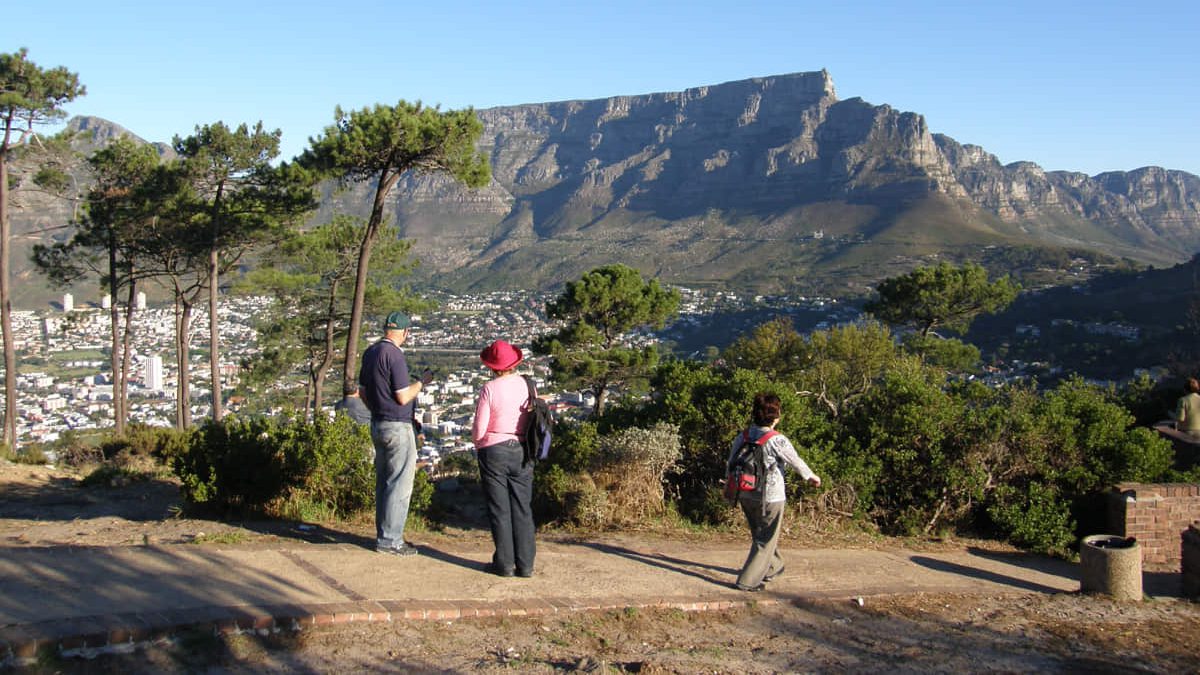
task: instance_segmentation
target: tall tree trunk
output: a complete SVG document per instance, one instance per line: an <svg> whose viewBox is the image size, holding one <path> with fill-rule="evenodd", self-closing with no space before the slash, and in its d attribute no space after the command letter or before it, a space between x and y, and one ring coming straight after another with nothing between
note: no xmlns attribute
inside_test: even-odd
<svg viewBox="0 0 1200 675"><path fill-rule="evenodd" d="M314 420L317 412L321 409L323 398L323 389L328 371L332 364L335 357L336 305L336 299L339 285L336 280L331 282L329 291L326 312L326 324L324 334L324 352L321 360L316 367L314 382L315 393L313 399Z"/></svg>
<svg viewBox="0 0 1200 675"><path fill-rule="evenodd" d="M130 275L128 296L126 306L124 332L122 343L121 379L118 384L118 388L114 393L115 398L118 394L121 401L121 406L127 418L129 413L128 392L129 375L131 366L133 325L136 303L137 284L133 277L133 271L132 266L129 270Z"/></svg>
<svg viewBox="0 0 1200 675"><path fill-rule="evenodd" d="M343 383L347 386L355 384L357 348L360 335L367 277L371 252L384 216L384 209L388 195L398 179L400 174L386 168L380 172L371 214L363 235L358 258L352 307L345 352Z"/></svg>
<svg viewBox="0 0 1200 675"><path fill-rule="evenodd" d="M209 317L210 362L212 389L212 416L214 421L220 421L223 416L222 393L222 384L219 363L219 337L218 304L218 273L219 255L215 245L209 252L208 271L208 280L209 288L208 295Z"/></svg>
<svg viewBox="0 0 1200 675"><path fill-rule="evenodd" d="M304 404L304 411L306 420L311 421L315 420L315 414L313 406L316 376L314 371L310 365L308 374L305 381Z"/></svg>
<svg viewBox="0 0 1200 675"><path fill-rule="evenodd" d="M113 408L115 432L119 437L125 433L126 413L123 400L119 393L120 384L123 379L123 368L121 344L120 312L118 298L117 253L114 232L110 226L108 234L108 280L110 303L110 365L112 374L113 396Z"/></svg>
<svg viewBox="0 0 1200 675"><path fill-rule="evenodd" d="M176 345L177 389L176 422L176 429L185 430L191 426L190 399L190 332L192 305L191 300L176 297Z"/></svg>
<svg viewBox="0 0 1200 675"><path fill-rule="evenodd" d="M10 291L10 258L11 230L9 214L8 159L9 138L7 130L0 147L0 330L2 330L4 369L4 389L5 399L2 441L7 444L10 450L15 450L17 445L16 422L16 405L17 401L16 382L17 377L14 338L12 331Z"/></svg>
<svg viewBox="0 0 1200 675"><path fill-rule="evenodd" d="M309 419L314 419L321 408L323 403L323 395L322 391L325 384L327 368L319 365L313 372L312 381L313 390L311 400L312 417Z"/></svg>

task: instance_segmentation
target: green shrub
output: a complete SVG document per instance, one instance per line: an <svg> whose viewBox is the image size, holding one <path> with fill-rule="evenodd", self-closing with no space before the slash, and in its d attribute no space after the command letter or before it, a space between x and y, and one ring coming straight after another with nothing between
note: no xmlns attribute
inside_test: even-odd
<svg viewBox="0 0 1200 675"><path fill-rule="evenodd" d="M80 487L104 487L108 488L124 486L134 482L147 480L150 476L146 473L106 463L93 470L80 480Z"/></svg>
<svg viewBox="0 0 1200 675"><path fill-rule="evenodd" d="M440 476L456 476L462 479L477 480L479 476L478 462L473 452L453 452L444 457L438 466L438 472Z"/></svg>
<svg viewBox="0 0 1200 675"><path fill-rule="evenodd" d="M691 522L711 526L727 525L738 522L741 516L739 509L731 504L725 497L723 487L719 485L711 485L706 488L703 493L687 501L690 506L687 520Z"/></svg>
<svg viewBox="0 0 1200 675"><path fill-rule="evenodd" d="M375 476L373 464L369 461L371 442L367 428L341 414L330 420L320 416L311 424L298 419L291 420L279 433L280 451L284 457L290 458L292 482L285 486L285 496L291 501L323 505L327 518L346 517L373 509Z"/></svg>
<svg viewBox="0 0 1200 675"><path fill-rule="evenodd" d="M234 416L229 416L219 422L207 420L189 436L186 448L173 459L173 469L181 481L183 497L191 504L209 507L228 515L267 515L271 503L281 498L287 485L298 482L293 474L296 461L286 457L283 451L285 427L268 418L245 419Z"/></svg>
<svg viewBox="0 0 1200 675"><path fill-rule="evenodd" d="M427 472L419 470L415 474L409 509L409 519L411 522L414 518L423 519L428 517L431 511L435 489L434 483Z"/></svg>
<svg viewBox="0 0 1200 675"><path fill-rule="evenodd" d="M99 447L91 442L81 433L73 429L64 432L60 437L48 446L46 455L53 454L58 464L71 467L80 467L99 464L105 459Z"/></svg>
<svg viewBox="0 0 1200 675"><path fill-rule="evenodd" d="M1022 487L1003 485L992 494L986 513L1000 529L1005 532L1012 543L1036 552L1064 556L1069 556L1075 539L1074 523L1071 517L1069 500L1063 498L1054 487L1035 482Z"/></svg>
<svg viewBox="0 0 1200 675"><path fill-rule="evenodd" d="M599 435L596 423L589 421L580 422L574 421L564 421L556 426L550 456L538 466L557 466L570 473L578 473L588 470L592 465L593 459L599 450Z"/></svg>
<svg viewBox="0 0 1200 675"><path fill-rule="evenodd" d="M18 464L41 465L49 464L49 459L47 456L43 445L38 443L24 445L19 448L13 457L13 461Z"/></svg>
<svg viewBox="0 0 1200 675"><path fill-rule="evenodd" d="M599 448L599 436L595 422L561 421L556 428L549 457L536 465L534 474L532 507L538 522L553 522L570 523L575 522L575 517L582 493L580 485L581 476L585 476Z"/></svg>
<svg viewBox="0 0 1200 675"><path fill-rule="evenodd" d="M1052 435L1056 450L1049 459L1056 479L1064 495L1077 495L1107 488L1120 481L1147 481L1156 479L1170 468L1173 454L1170 443L1147 429L1132 427L1136 419L1116 401L1114 393L1072 377L1044 395L1040 412L1046 419L1044 426Z"/></svg>
<svg viewBox="0 0 1200 675"><path fill-rule="evenodd" d="M120 455L135 458L150 458L169 465L175 456L182 453L187 446L189 432L167 427L158 427L141 424L131 424L126 427L124 435L107 437L99 446L104 457L110 460Z"/></svg>
<svg viewBox="0 0 1200 675"><path fill-rule="evenodd" d="M870 496L871 515L885 531L906 534L932 531L946 523L957 524L979 494L980 476L973 458L971 434L964 433L965 401L949 392L940 371L930 368L914 359L899 364L872 389L846 420L847 429L857 441L852 447L857 452L841 465L843 469L863 469L864 473L848 477Z"/></svg>
<svg viewBox="0 0 1200 675"><path fill-rule="evenodd" d="M183 495L192 504L207 505L227 514L281 516L308 520L350 516L374 508L374 469L367 459L370 442L366 429L343 416L308 423L299 418L241 418L230 416L218 423L209 421L192 433L183 451L173 456L173 466L182 483Z"/></svg>
<svg viewBox="0 0 1200 675"><path fill-rule="evenodd" d="M573 501L573 474L568 473L562 466L547 464L536 467L534 474L532 507L538 522L566 522L575 505Z"/></svg>

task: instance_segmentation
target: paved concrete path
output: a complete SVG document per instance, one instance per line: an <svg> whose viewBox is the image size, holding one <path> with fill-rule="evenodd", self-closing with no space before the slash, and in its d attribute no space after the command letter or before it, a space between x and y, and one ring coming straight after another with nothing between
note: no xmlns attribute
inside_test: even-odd
<svg viewBox="0 0 1200 675"><path fill-rule="evenodd" d="M603 608L664 606L691 610L726 608L748 603L925 592L955 592L989 594L1074 592L1080 588L1075 564L1031 555L962 550L934 553L849 549L827 550L782 549L788 568L761 593L742 593L731 586L745 556L745 547L728 544L718 547L643 540L632 536L573 542L539 542L536 573L532 578L500 578L483 572L491 547L441 538L417 543L422 555L404 558L384 555L351 543L276 542L264 545L175 545L171 546L0 548L0 663L29 659L41 648L57 648L65 653L112 649L197 628L223 632L275 630L324 623L456 618L495 615L523 615Z"/></svg>

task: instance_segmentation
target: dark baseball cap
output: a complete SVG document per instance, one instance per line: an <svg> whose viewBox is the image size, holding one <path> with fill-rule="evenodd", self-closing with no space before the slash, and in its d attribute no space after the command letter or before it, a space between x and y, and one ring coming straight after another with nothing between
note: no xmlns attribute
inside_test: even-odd
<svg viewBox="0 0 1200 675"><path fill-rule="evenodd" d="M400 330L409 328L411 325L411 319L405 312L395 311L388 315L384 323L384 330Z"/></svg>

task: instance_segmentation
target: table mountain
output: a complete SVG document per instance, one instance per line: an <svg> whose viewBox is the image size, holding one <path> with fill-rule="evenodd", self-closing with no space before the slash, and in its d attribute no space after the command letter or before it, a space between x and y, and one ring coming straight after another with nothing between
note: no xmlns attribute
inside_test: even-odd
<svg viewBox="0 0 1200 675"><path fill-rule="evenodd" d="M1044 170L1028 161L1004 165L985 150L930 131L923 116L856 99L838 100L831 76L823 71L756 78L674 92L489 108L476 111L486 127L479 145L491 156L494 178L489 186L470 191L439 177L407 177L392 194L396 218L422 262L422 274L435 284L458 288L551 287L602 263L624 262L670 281L857 296L881 280L935 259L984 260L1003 270L1007 251L1092 252L1154 265L1178 264L1200 249L1200 176L1154 167L1096 175ZM371 187L360 185L339 193L329 187L318 220L336 211L367 214ZM77 124L101 142L104 124Z"/></svg>
<svg viewBox="0 0 1200 675"><path fill-rule="evenodd" d="M470 192L435 178L410 179L396 194L398 218L431 274L466 285L548 285L568 279L597 264L620 260L675 282L747 284L761 288L804 288L839 293L861 291L880 279L932 258L977 259L988 249L1031 246L1095 251L1157 265L1181 262L1200 249L1200 177L1154 167L1094 176L1069 172L1048 172L1027 161L1004 165L984 150L932 132L921 115L855 99L838 100L831 77L824 71L758 78L667 93L491 108L477 111L486 126L481 146L491 155L495 179L488 188Z"/></svg>

